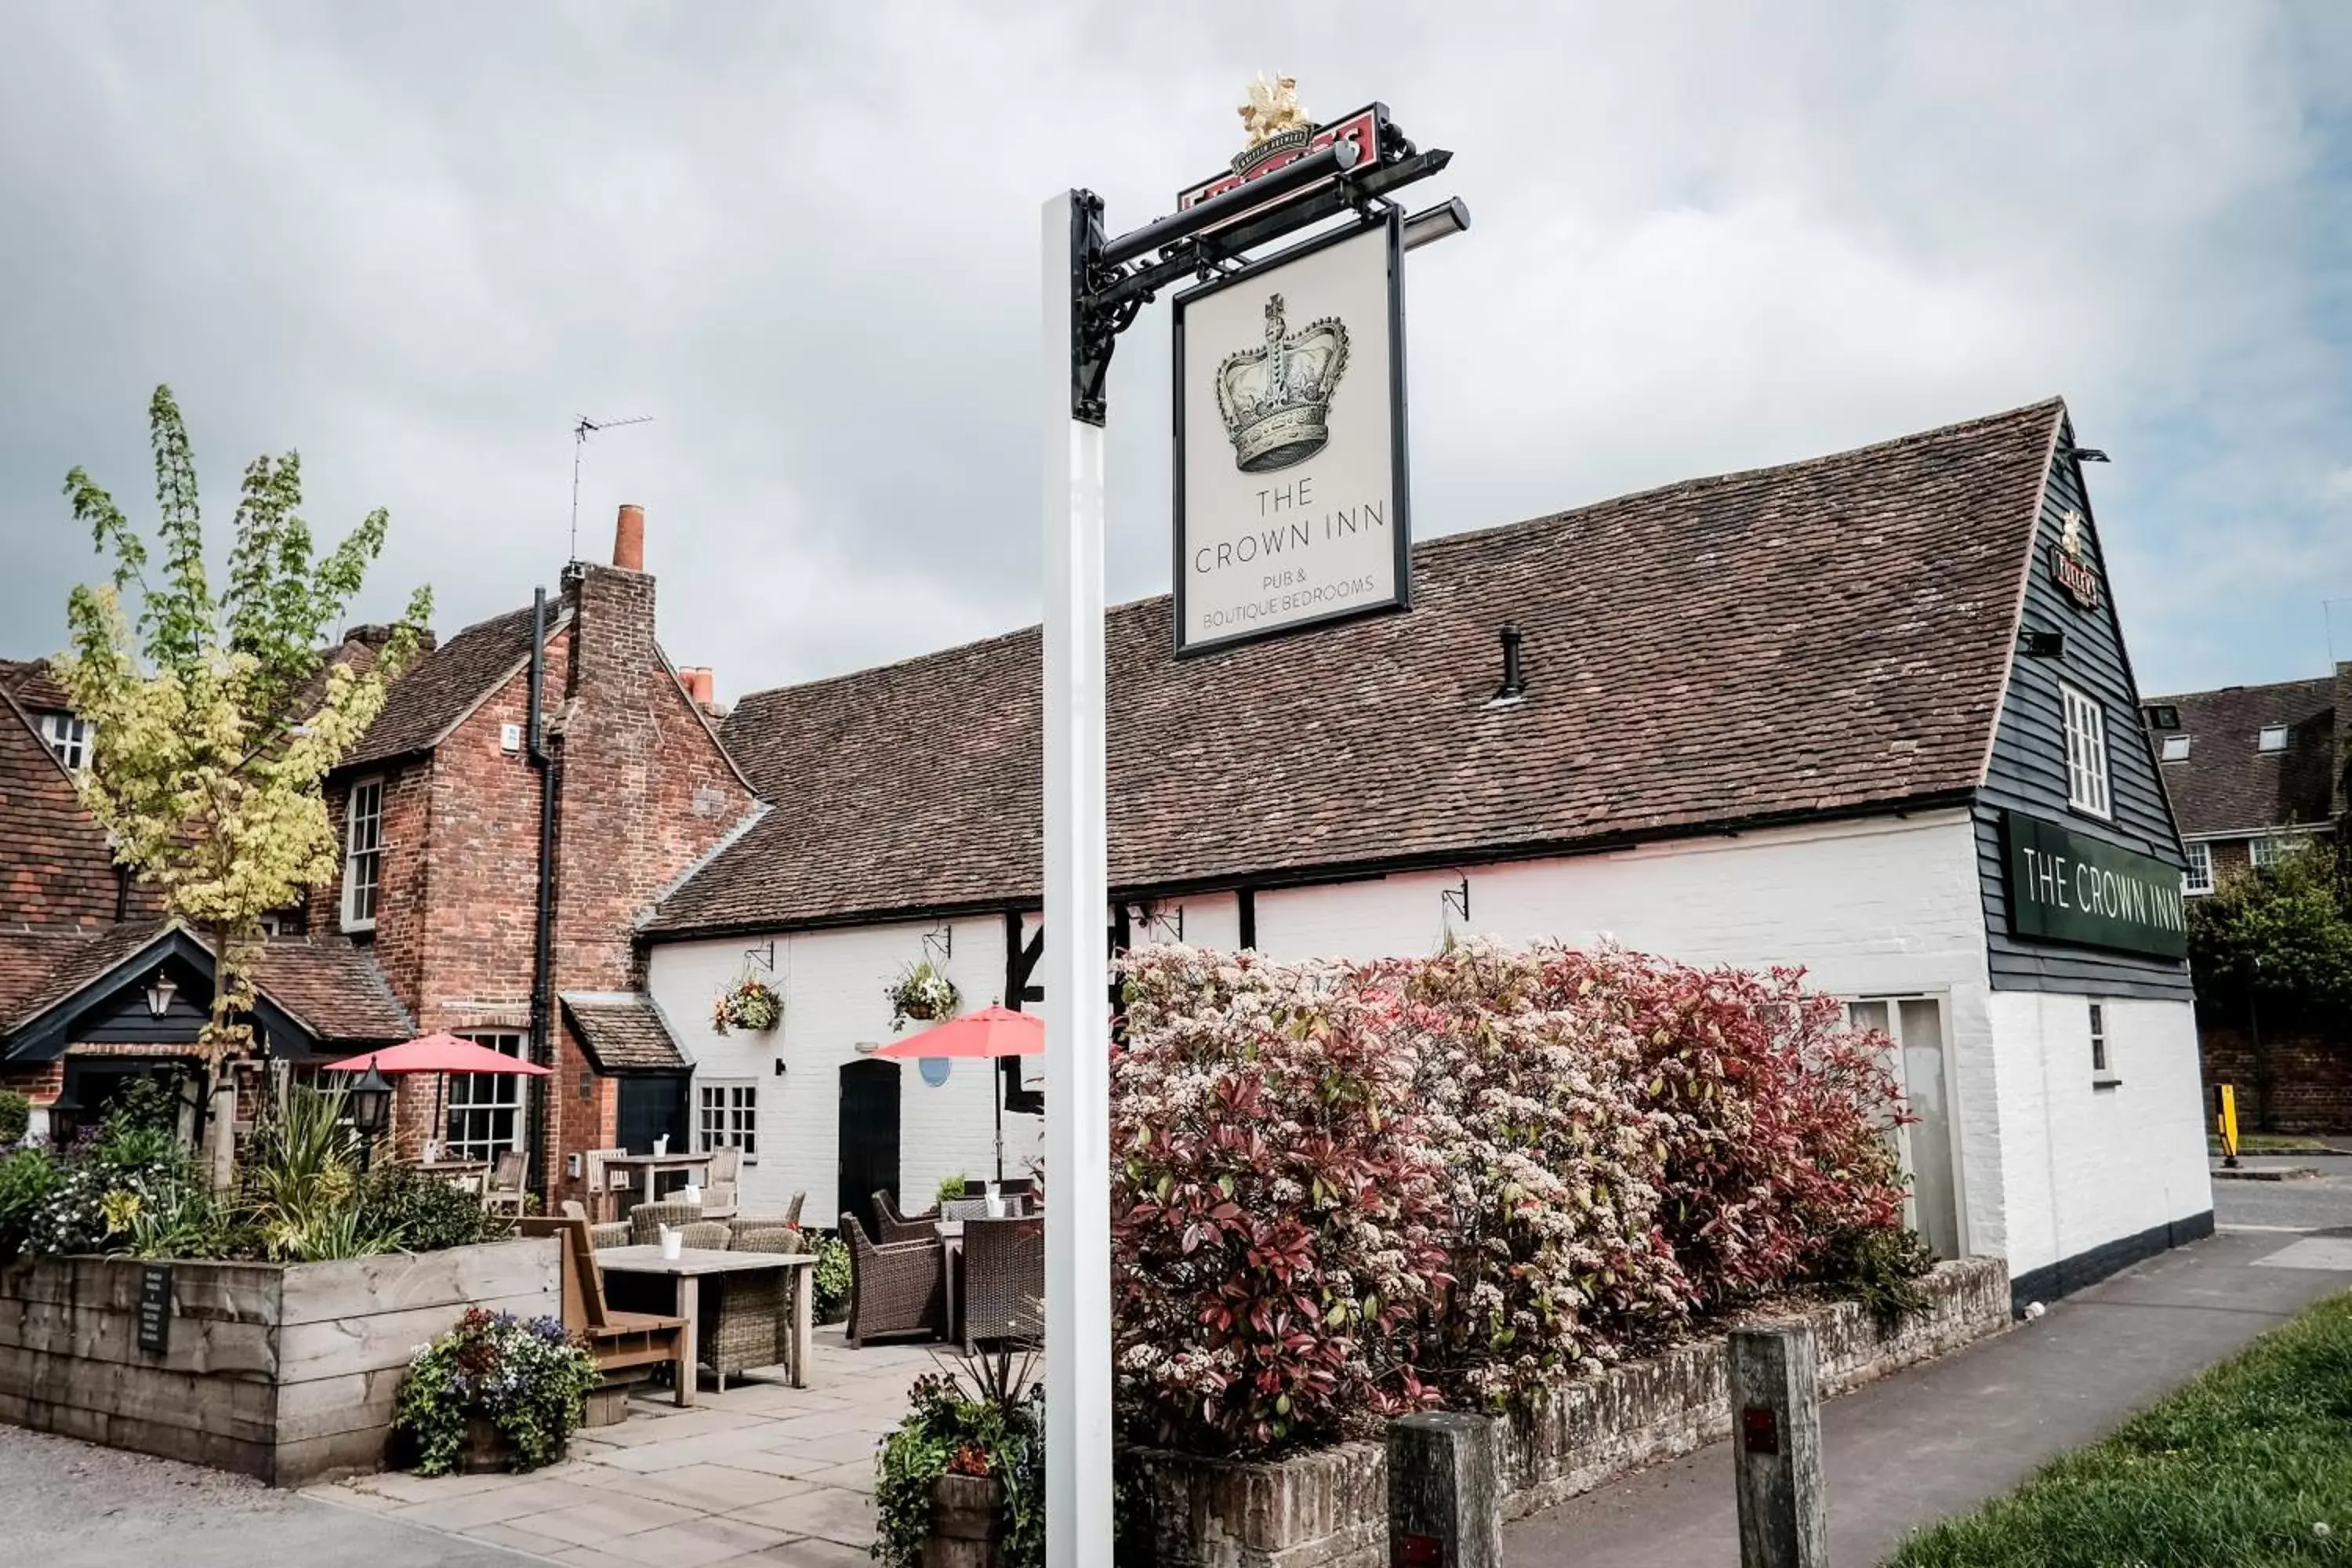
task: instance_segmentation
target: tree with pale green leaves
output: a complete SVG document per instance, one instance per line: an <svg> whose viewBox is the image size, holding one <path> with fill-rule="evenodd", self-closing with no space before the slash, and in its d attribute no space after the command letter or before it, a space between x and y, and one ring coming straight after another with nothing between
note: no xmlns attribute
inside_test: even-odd
<svg viewBox="0 0 2352 1568"><path fill-rule="evenodd" d="M257 458L246 468L223 589L215 593L207 574L194 462L184 424L168 386L158 386L150 406L162 562L153 573L148 546L108 493L76 466L64 486L75 517L115 563L109 584L74 588L68 605L71 651L54 661L57 676L95 739L77 782L83 803L110 834L117 859L159 890L169 916L205 937L215 963L212 1011L202 1037L209 1088L205 1160L213 1183L225 1188L234 1178L235 1079L227 1064L252 1052L255 982L266 914L291 906L337 871L338 850L320 784L382 710L387 687L415 654L432 604L427 587L414 592L404 620L373 661L337 657L327 640L384 543L388 514L380 508L322 556L302 516L299 455Z"/></svg>

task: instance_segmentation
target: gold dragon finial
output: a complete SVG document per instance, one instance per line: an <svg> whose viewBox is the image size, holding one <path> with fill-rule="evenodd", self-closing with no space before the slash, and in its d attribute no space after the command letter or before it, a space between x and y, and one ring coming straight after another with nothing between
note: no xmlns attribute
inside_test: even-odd
<svg viewBox="0 0 2352 1568"><path fill-rule="evenodd" d="M1248 147L1259 147L1286 131L1313 128L1313 119L1297 99L1295 77L1282 75L1269 80L1262 74L1247 85L1247 101L1237 110L1245 128Z"/></svg>

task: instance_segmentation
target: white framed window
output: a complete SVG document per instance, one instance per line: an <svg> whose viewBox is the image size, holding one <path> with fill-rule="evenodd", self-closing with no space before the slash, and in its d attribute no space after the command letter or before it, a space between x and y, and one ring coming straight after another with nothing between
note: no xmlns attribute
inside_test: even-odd
<svg viewBox="0 0 2352 1568"><path fill-rule="evenodd" d="M2262 752L2281 752L2288 748L2289 731L2286 725L2264 725L2258 732L2258 751Z"/></svg>
<svg viewBox="0 0 2352 1568"><path fill-rule="evenodd" d="M2187 733L2164 736L2161 742L2160 761L2167 763L2185 762L2189 759L2190 752L2190 738Z"/></svg>
<svg viewBox="0 0 2352 1568"><path fill-rule="evenodd" d="M2104 819L2111 815L2107 759L2103 711L2096 700L2080 689L2062 683L2070 806Z"/></svg>
<svg viewBox="0 0 2352 1568"><path fill-rule="evenodd" d="M2249 861L2254 868L2264 868L2275 865L2288 854L2294 847L2287 839L2278 837L2266 836L2252 839L2249 844Z"/></svg>
<svg viewBox="0 0 2352 1568"><path fill-rule="evenodd" d="M68 770L78 771L89 764L90 754L91 728L86 721L70 712L54 710L42 712L37 718L40 736L60 763Z"/></svg>
<svg viewBox="0 0 2352 1568"><path fill-rule="evenodd" d="M2095 1082L2112 1080L2114 1077L2109 1058L2108 1021L2105 1003L2093 1002L2088 1005L2088 1017L2092 1070Z"/></svg>
<svg viewBox="0 0 2352 1568"><path fill-rule="evenodd" d="M2184 894L2193 896L2211 893L2214 889L2211 847L2208 842L2189 842L2184 846L2187 859L2182 884Z"/></svg>
<svg viewBox="0 0 2352 1568"><path fill-rule="evenodd" d="M344 930L373 930L381 884L383 841L383 779L358 780L351 788L347 801L346 849L341 919Z"/></svg>
<svg viewBox="0 0 2352 1568"><path fill-rule="evenodd" d="M705 1152L730 1148L739 1151L746 1161L757 1158L757 1084L751 1081L698 1081L698 1152Z"/></svg>
<svg viewBox="0 0 2352 1568"><path fill-rule="evenodd" d="M520 1074L453 1074L448 1077L444 1134L446 1151L449 1158L491 1161L500 1152L521 1147L525 1126L524 1110L525 1079ZM524 1036L518 1032L469 1033L462 1037L519 1059L523 1054Z"/></svg>

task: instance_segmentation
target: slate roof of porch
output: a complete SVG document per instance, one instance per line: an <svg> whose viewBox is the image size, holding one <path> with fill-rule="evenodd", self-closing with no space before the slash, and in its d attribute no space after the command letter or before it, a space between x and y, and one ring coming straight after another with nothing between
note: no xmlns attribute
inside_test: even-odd
<svg viewBox="0 0 2352 1568"><path fill-rule="evenodd" d="M562 1006L598 1072L688 1071L693 1065L677 1042L659 1007L649 995L637 993L571 992L559 994Z"/></svg>

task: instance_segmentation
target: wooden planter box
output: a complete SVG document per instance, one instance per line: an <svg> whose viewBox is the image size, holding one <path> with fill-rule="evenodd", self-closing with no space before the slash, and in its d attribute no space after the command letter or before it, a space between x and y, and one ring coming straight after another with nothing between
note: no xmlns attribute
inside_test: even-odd
<svg viewBox="0 0 2352 1568"><path fill-rule="evenodd" d="M1000 1546L1003 1483L992 1476L942 1475L935 1485L931 1531L923 1553L923 1568L1000 1568L1003 1561Z"/></svg>
<svg viewBox="0 0 2352 1568"><path fill-rule="evenodd" d="M1120 1458L1145 1479L1157 1568L1386 1568L1389 1559L1387 1450L1380 1442L1353 1442L1264 1462L1223 1461L1161 1452L1130 1451ZM1503 1517L1515 1520L1593 1489L1615 1477L1727 1435L1730 1424L1725 1340L1717 1334L1553 1390L1542 1400L1498 1417ZM2011 1322L2008 1270L2000 1259L1974 1258L1940 1265L1924 1282L1931 1303L1927 1310L1888 1331L1853 1302L1822 1303L1805 1313L1819 1335L1821 1393L1834 1394L2003 1330Z"/></svg>
<svg viewBox="0 0 2352 1568"><path fill-rule="evenodd" d="M141 1297L152 1264L92 1256L20 1262L0 1271L0 1421L240 1472L285 1487L383 1468L395 1394L414 1349L451 1328L469 1305L536 1316L561 1314L558 1240L544 1237L499 1241L436 1252L312 1264L170 1262L168 1298L150 1301L148 1344L160 1324L164 1348L142 1345Z"/></svg>

